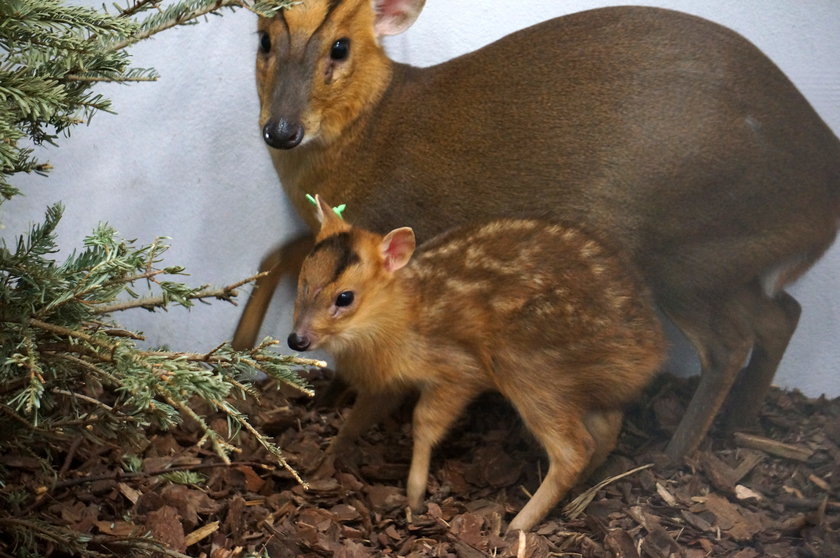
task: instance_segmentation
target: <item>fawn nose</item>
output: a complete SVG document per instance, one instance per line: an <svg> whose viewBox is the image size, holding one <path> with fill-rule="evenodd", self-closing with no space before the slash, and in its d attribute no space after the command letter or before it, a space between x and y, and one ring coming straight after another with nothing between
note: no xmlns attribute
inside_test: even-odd
<svg viewBox="0 0 840 558"><path fill-rule="evenodd" d="M292 122L285 119L271 119L265 125L263 129L263 136L266 143L270 146L279 149L291 149L300 144L303 139L305 131L303 125L299 122Z"/></svg>
<svg viewBox="0 0 840 558"><path fill-rule="evenodd" d="M290 348L297 351L306 351L310 345L310 339L305 335L299 336L296 332L292 332L288 337L287 341Z"/></svg>

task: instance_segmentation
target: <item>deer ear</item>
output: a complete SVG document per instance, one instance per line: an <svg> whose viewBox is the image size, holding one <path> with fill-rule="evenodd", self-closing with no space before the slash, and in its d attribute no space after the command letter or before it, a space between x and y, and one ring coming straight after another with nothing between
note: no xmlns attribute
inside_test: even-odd
<svg viewBox="0 0 840 558"><path fill-rule="evenodd" d="M416 242L414 233L412 229L407 227L403 227L392 231L385 236L382 241L380 247L384 262L383 265L387 271L393 272L405 266L410 259L415 249Z"/></svg>
<svg viewBox="0 0 840 558"><path fill-rule="evenodd" d="M375 13L375 19L374 30L377 36L395 35L401 33L411 26L418 17L424 6L426 0L372 0Z"/></svg>

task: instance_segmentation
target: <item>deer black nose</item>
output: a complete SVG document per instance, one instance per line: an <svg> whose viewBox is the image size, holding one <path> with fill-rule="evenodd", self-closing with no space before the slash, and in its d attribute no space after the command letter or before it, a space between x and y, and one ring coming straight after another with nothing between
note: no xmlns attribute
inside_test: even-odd
<svg viewBox="0 0 840 558"><path fill-rule="evenodd" d="M287 341L290 348L297 351L306 351L310 345L310 341L308 337L304 335L299 337L296 332L292 332L288 337Z"/></svg>
<svg viewBox="0 0 840 558"><path fill-rule="evenodd" d="M303 139L305 131L303 125L298 122L293 122L283 119L272 119L267 122L263 129L263 136L266 143L270 146L279 149L291 149L300 144Z"/></svg>

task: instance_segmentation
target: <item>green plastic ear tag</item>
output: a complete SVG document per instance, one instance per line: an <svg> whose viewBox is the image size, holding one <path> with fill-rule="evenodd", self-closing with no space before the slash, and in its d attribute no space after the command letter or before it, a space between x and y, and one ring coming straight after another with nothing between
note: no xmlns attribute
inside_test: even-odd
<svg viewBox="0 0 840 558"><path fill-rule="evenodd" d="M334 213L338 216L343 219L342 213L346 208L346 204L342 204L332 208ZM309 194L306 194L306 199L311 203L317 207L317 202L313 196Z"/></svg>

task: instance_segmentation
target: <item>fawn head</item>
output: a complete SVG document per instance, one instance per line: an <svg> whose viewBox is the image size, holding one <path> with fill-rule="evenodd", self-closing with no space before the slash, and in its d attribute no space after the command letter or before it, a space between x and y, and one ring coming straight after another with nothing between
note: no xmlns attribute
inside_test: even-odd
<svg viewBox="0 0 840 558"><path fill-rule="evenodd" d="M335 351L355 341L372 339L371 335L379 326L382 317L396 311L393 291L394 273L406 265L414 252L415 238L411 228L398 228L383 236L351 226L335 213L320 197L316 196L316 214L321 225L314 248L304 261L299 277L294 314L294 329L287 339L291 349L302 351L323 347Z"/></svg>
<svg viewBox="0 0 840 558"><path fill-rule="evenodd" d="M381 48L379 37L400 33L410 26L422 10L425 0L306 0L281 11L274 18L260 18L258 25L259 44L256 60L257 88L261 106L260 119L264 139L269 146L280 149L289 149L316 139L328 143L336 139L357 116L378 99L390 80L390 62Z"/></svg>

